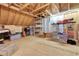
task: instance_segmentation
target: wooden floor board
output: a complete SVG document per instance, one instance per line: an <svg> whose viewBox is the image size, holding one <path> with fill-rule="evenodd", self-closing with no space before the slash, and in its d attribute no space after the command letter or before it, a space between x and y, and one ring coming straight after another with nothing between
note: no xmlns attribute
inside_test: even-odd
<svg viewBox="0 0 79 59"><path fill-rule="evenodd" d="M19 49L18 49L18 51L16 51L13 55L13 56L61 56L62 55L62 56L65 56L68 55L68 56L71 55L72 56L72 55L79 55L79 49L78 49L79 47L76 48L73 48L73 47L75 47L75 46L67 45L67 44L60 44L61 43L53 42L53 41L47 41L47 40L45 40L44 38L38 38L38 37L29 36L16 41L13 41L11 42L13 44L15 43L18 46ZM72 48L73 48L73 49ZM77 50L76 49L77 49ZM76 51L75 51L76 50Z"/></svg>

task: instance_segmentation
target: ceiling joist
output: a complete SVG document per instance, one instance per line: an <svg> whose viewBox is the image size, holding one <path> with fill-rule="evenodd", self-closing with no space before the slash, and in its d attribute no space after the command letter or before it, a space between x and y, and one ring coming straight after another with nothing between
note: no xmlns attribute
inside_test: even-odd
<svg viewBox="0 0 79 59"><path fill-rule="evenodd" d="M43 9L48 6L50 5L48 4L46 4L40 7L41 8L36 9L31 12L32 13L38 12L38 11Z"/></svg>
<svg viewBox="0 0 79 59"><path fill-rule="evenodd" d="M20 9L22 10L26 8L29 4L24 4L22 8Z"/></svg>
<svg viewBox="0 0 79 59"><path fill-rule="evenodd" d="M20 11L19 8L13 7L15 6L8 7L8 4L0 4L1 5L5 7L9 8L22 13L25 14L26 14L33 17L38 17L34 15L33 14L29 14L29 13L24 11Z"/></svg>
<svg viewBox="0 0 79 59"><path fill-rule="evenodd" d="M71 8L70 3L68 3L68 10L72 9Z"/></svg>
<svg viewBox="0 0 79 59"><path fill-rule="evenodd" d="M19 8L20 8L22 7L15 3L12 5L14 5Z"/></svg>
<svg viewBox="0 0 79 59"><path fill-rule="evenodd" d="M55 7L57 12L59 12L59 9L56 4L53 3L54 8Z"/></svg>

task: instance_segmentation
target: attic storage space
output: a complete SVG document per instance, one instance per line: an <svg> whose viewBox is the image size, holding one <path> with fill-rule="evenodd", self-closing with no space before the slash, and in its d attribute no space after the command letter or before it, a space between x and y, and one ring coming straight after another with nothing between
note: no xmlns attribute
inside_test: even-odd
<svg viewBox="0 0 79 59"><path fill-rule="evenodd" d="M54 56L61 55L79 55L79 26L78 28L79 24L79 4L67 3L5 3L3 4L4 3L0 4L0 55L7 56L28 56L26 55L32 56L36 56L34 55L39 56L40 54L40 56L44 55L42 56L51 56L56 55Z"/></svg>
<svg viewBox="0 0 79 59"><path fill-rule="evenodd" d="M27 23L28 25L31 21L32 23L33 16L31 15L26 14L21 12L16 8L13 6L9 7L11 8L7 7L10 5L8 4L3 4L1 5L0 6L0 14L1 12L0 17L0 21L1 27L4 26L3 30L4 28L4 30L8 30L8 32L10 32L9 36L13 35L11 36L17 37L16 34L19 33L20 34L20 38L21 36L23 26L27 26ZM26 20L30 19L29 20L29 21ZM6 33L6 35L7 35L7 34ZM16 36L14 36L14 35L15 35ZM9 38L8 37L8 39L9 39Z"/></svg>

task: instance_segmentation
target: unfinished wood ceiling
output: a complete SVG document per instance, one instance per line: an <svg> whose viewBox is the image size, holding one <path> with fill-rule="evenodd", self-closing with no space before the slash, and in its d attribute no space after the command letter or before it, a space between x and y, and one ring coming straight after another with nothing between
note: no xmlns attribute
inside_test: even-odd
<svg viewBox="0 0 79 59"><path fill-rule="evenodd" d="M78 8L79 4L75 4L63 3L6 3L8 4L4 3L6 4L0 4L0 24L7 25L5 24L12 25L19 25L24 26L31 25L35 20L35 18L39 18L39 15L48 16L50 11L51 15L52 14L63 11L70 9L76 6L77 6Z"/></svg>

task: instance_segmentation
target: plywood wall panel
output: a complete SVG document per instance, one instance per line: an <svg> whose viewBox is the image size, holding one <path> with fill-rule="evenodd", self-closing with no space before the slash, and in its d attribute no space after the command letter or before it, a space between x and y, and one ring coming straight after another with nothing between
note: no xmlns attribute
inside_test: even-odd
<svg viewBox="0 0 79 59"><path fill-rule="evenodd" d="M0 21L1 19L1 4L0 6Z"/></svg>
<svg viewBox="0 0 79 59"><path fill-rule="evenodd" d="M0 24L6 24L7 22L8 16L8 12L10 11L6 10L6 8L1 7L1 15Z"/></svg>
<svg viewBox="0 0 79 59"><path fill-rule="evenodd" d="M23 15L19 13L19 18L17 20L16 25L19 25L20 20L22 16Z"/></svg>
<svg viewBox="0 0 79 59"><path fill-rule="evenodd" d="M24 25L28 25L31 24L31 23L33 19L33 17L27 16L26 15L24 22L23 26Z"/></svg>
<svg viewBox="0 0 79 59"><path fill-rule="evenodd" d="M17 11L15 17L15 18L13 22L13 23L15 26L18 22L19 17L20 19L20 15Z"/></svg>
<svg viewBox="0 0 79 59"><path fill-rule="evenodd" d="M71 3L71 9L79 8L79 3Z"/></svg>
<svg viewBox="0 0 79 59"><path fill-rule="evenodd" d="M0 24L2 24L7 25L5 24L10 25L22 25L23 26L31 24L32 20L33 17L32 17L28 15L23 14L11 9L1 6L0 11Z"/></svg>
<svg viewBox="0 0 79 59"><path fill-rule="evenodd" d="M14 13L13 16L13 18L11 20L10 25L15 25L13 23L15 20L16 15L16 11L12 12Z"/></svg>
<svg viewBox="0 0 79 59"><path fill-rule="evenodd" d="M33 22L33 18L29 17L28 20L28 25L29 25Z"/></svg>
<svg viewBox="0 0 79 59"><path fill-rule="evenodd" d="M29 17L28 26L31 22L31 19Z"/></svg>
<svg viewBox="0 0 79 59"><path fill-rule="evenodd" d="M8 22L6 23L10 25L11 23L11 26L13 21L14 21L15 12L11 10L9 12Z"/></svg>
<svg viewBox="0 0 79 59"><path fill-rule="evenodd" d="M24 17L21 23L22 27L24 24L24 20L25 22L26 15L24 15Z"/></svg>
<svg viewBox="0 0 79 59"><path fill-rule="evenodd" d="M18 24L18 25L22 25L21 24L24 19L24 15L21 14Z"/></svg>
<svg viewBox="0 0 79 59"><path fill-rule="evenodd" d="M23 23L23 25L27 25L28 23L28 17L26 15Z"/></svg>

